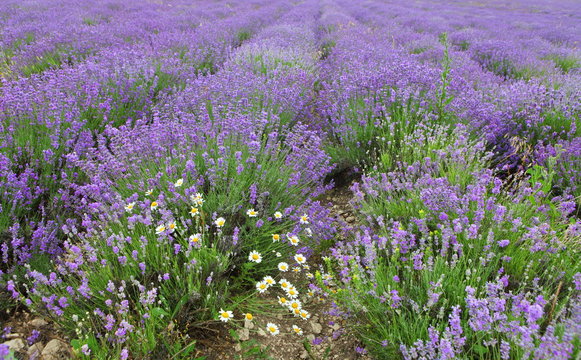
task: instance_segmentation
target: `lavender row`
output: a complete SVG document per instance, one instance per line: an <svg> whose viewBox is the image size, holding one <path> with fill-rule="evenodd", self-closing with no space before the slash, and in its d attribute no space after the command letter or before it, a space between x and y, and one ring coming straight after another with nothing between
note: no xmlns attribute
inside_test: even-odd
<svg viewBox="0 0 581 360"><path fill-rule="evenodd" d="M176 91L189 81L221 67L231 51L266 23L264 14L282 14L284 6L273 4L248 11L244 20L232 17L217 21L223 28L222 34L207 26L191 29L170 29L166 32L144 34L132 33L144 37L136 44L124 42L107 47L77 63L43 71L40 75L4 80L1 104L2 130L2 201L3 233L13 238L13 243L28 242L21 239L35 237L30 246L22 244L23 262L34 247L50 253L56 231L55 226L69 215L65 213L55 214L55 205L65 209L70 206L64 184L83 181L81 174L66 161L66 155L71 152L81 155L96 144L95 140L108 125L117 126L134 123L138 120L152 117L151 108L169 93ZM4 244L3 259L7 262L9 257L17 261L19 256L8 250ZM130 27L117 29L112 34L122 36L122 31L129 32ZM167 19L160 18L158 28L163 28ZM30 217L30 213L38 212L45 214L40 217ZM133 9L140 14L149 9ZM56 5L51 11L59 11ZM182 55L176 58L178 49ZM72 19L79 19L71 14Z"/></svg>

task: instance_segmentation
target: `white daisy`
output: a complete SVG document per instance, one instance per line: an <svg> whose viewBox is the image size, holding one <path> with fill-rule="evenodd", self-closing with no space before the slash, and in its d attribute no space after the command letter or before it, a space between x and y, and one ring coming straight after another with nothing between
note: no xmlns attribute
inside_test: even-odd
<svg viewBox="0 0 581 360"><path fill-rule="evenodd" d="M287 294L291 299L294 298L298 297L299 293L296 287L292 286L286 289L285 290Z"/></svg>
<svg viewBox="0 0 581 360"><path fill-rule="evenodd" d="M297 325L293 325L292 328L293 332L297 334L298 335L303 335L303 330L299 327Z"/></svg>
<svg viewBox="0 0 581 360"><path fill-rule="evenodd" d="M173 233L176 229L176 225L175 221L173 221L169 223L168 222L167 227L170 233Z"/></svg>
<svg viewBox="0 0 581 360"><path fill-rule="evenodd" d="M248 209L246 213L248 215L246 216L253 217L257 217L258 213L253 209Z"/></svg>
<svg viewBox="0 0 581 360"><path fill-rule="evenodd" d="M283 216L283 214L279 211L278 211L274 213L274 217L277 219L281 219Z"/></svg>
<svg viewBox="0 0 581 360"><path fill-rule="evenodd" d="M283 272L289 271L288 270L289 266L288 265L286 262L282 262L278 264L278 269Z"/></svg>
<svg viewBox="0 0 581 360"><path fill-rule="evenodd" d="M190 196L190 200L195 204L198 206L200 206L206 201L203 199L203 195L201 193L197 193L195 194Z"/></svg>
<svg viewBox="0 0 581 360"><path fill-rule="evenodd" d="M157 201L153 201L152 203L151 201L150 207L152 211L157 209L159 205Z"/></svg>
<svg viewBox="0 0 581 360"><path fill-rule="evenodd" d="M135 205L135 202L130 202L132 203L128 203L125 207L125 210L130 213L133 209Z"/></svg>
<svg viewBox="0 0 581 360"><path fill-rule="evenodd" d="M279 334L279 330L278 326L272 323L267 323L266 328L266 329L270 334L274 336L275 335Z"/></svg>
<svg viewBox="0 0 581 360"><path fill-rule="evenodd" d="M293 285L290 282L285 279L281 279L280 281L279 279L279 283L282 289L286 289L291 287Z"/></svg>
<svg viewBox="0 0 581 360"><path fill-rule="evenodd" d="M299 220L301 224L309 224L309 216L307 214L303 214L300 218Z"/></svg>
<svg viewBox="0 0 581 360"><path fill-rule="evenodd" d="M233 319L233 315L232 311L226 311L220 308L219 319L224 322L228 322L232 317Z"/></svg>
<svg viewBox="0 0 581 360"><path fill-rule="evenodd" d="M299 244L300 240L297 235L288 236L287 234L287 237L289 241L292 245L297 246Z"/></svg>
<svg viewBox="0 0 581 360"><path fill-rule="evenodd" d="M174 184L175 187L180 187L182 186L184 181L183 180L182 178L178 179Z"/></svg>
<svg viewBox="0 0 581 360"><path fill-rule="evenodd" d="M248 260L256 263L260 263L262 261L262 257L260 253L254 250L255 251L250 252L249 257L248 255Z"/></svg>
<svg viewBox="0 0 581 360"><path fill-rule="evenodd" d="M191 207L190 214L192 216L200 215L199 214L199 209L196 207Z"/></svg>
<svg viewBox="0 0 581 360"><path fill-rule="evenodd" d="M156 227L156 234L158 234L158 235L162 233L166 230L166 226L163 224L162 224Z"/></svg>
<svg viewBox="0 0 581 360"><path fill-rule="evenodd" d="M293 311L297 309L300 310L302 309L302 305L300 301L298 300L293 300L288 303L289 310L290 308Z"/></svg>
<svg viewBox="0 0 581 360"><path fill-rule="evenodd" d="M218 228L224 227L223 226L225 225L225 221L227 221L222 217L217 218L214 222L215 224Z"/></svg>
<svg viewBox="0 0 581 360"><path fill-rule="evenodd" d="M295 255L294 258L297 263L302 264L306 262L306 257L305 259L304 255L298 253L298 254Z"/></svg>
<svg viewBox="0 0 581 360"><path fill-rule="evenodd" d="M202 238L201 234L197 233L198 234L191 235L189 238L190 244L195 245L199 245L201 242L201 238Z"/></svg>
<svg viewBox="0 0 581 360"><path fill-rule="evenodd" d="M267 289L268 291L269 285L265 281L261 281L256 284L257 291L260 293L264 293Z"/></svg>

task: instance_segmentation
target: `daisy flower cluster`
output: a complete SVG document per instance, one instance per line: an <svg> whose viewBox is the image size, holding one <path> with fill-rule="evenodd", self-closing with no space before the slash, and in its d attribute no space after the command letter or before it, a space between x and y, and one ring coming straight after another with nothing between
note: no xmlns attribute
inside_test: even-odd
<svg viewBox="0 0 581 360"><path fill-rule="evenodd" d="M275 277L268 275L264 276L261 280L255 283L256 292L262 296L275 297L279 305L289 311L293 316L303 320L308 320L312 315L304 308L304 302L301 298L301 294L295 285L285 278L283 274L287 272L293 272L298 273L310 270L310 266L306 264L307 257L301 253L295 250L293 254L291 251L289 261L295 265L291 267L288 262L280 261L277 266L278 273ZM277 243L286 242L288 250L294 250L300 242L300 237L296 234L286 233L284 238L279 234L271 234L273 243ZM266 259L273 256L269 254L262 254L256 250L251 250L248 255L247 262L254 264L260 264L264 261L274 259ZM280 334L281 330L277 324L269 322L264 325L266 333L274 336ZM218 319L223 322L228 322L235 319L232 311L224 311L222 308L218 314ZM303 227L308 224L308 215L304 214L301 216L297 216L299 226ZM246 321L260 321L260 319L249 313L245 313L240 318ZM302 335L303 331L299 326L295 324L287 332L298 335ZM258 217L258 213L253 209L248 209L246 215L250 218ZM276 212L273 217L275 223L282 218L282 213ZM313 292L309 291L303 299L307 299L313 296ZM280 253L277 252L275 256L276 260L280 260Z"/></svg>

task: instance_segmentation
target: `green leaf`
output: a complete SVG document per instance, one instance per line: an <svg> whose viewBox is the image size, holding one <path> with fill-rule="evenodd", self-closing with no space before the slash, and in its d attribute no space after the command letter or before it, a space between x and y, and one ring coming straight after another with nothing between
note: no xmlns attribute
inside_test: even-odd
<svg viewBox="0 0 581 360"><path fill-rule="evenodd" d="M162 308L158 307L151 309L151 315L154 317L161 317L161 315L166 316L170 315L169 314L169 312Z"/></svg>
<svg viewBox="0 0 581 360"><path fill-rule="evenodd" d="M175 307L172 313L171 318L173 319L184 305L186 304L189 299L190 295L189 294L185 294L178 302Z"/></svg>
<svg viewBox="0 0 581 360"><path fill-rule="evenodd" d="M475 351L481 356L487 353L488 352L488 348L483 346L479 344L478 344L474 346Z"/></svg>

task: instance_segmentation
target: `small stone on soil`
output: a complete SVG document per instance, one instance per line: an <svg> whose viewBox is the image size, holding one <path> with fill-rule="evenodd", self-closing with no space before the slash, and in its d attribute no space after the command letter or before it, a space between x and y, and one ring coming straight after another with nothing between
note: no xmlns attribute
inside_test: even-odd
<svg viewBox="0 0 581 360"><path fill-rule="evenodd" d="M62 341L57 339L52 339L46 346L42 352L42 360L64 360L70 358L69 346Z"/></svg>
<svg viewBox="0 0 581 360"><path fill-rule="evenodd" d="M23 339L18 338L3 343L3 345L7 345L11 350L15 352L19 352L25 349L26 348L26 344Z"/></svg>
<svg viewBox="0 0 581 360"><path fill-rule="evenodd" d="M244 341L249 340L250 336L249 329L245 328L238 330L238 332L239 340Z"/></svg>
<svg viewBox="0 0 581 360"><path fill-rule="evenodd" d="M30 326L38 328L38 327L42 327L48 325L48 322L41 318L36 318L32 320L29 323Z"/></svg>
<svg viewBox="0 0 581 360"><path fill-rule="evenodd" d="M322 331L322 325L316 322L311 322L311 326L314 334L320 334Z"/></svg>
<svg viewBox="0 0 581 360"><path fill-rule="evenodd" d="M42 352L43 348L43 347L42 343L36 343L28 348L27 353L29 357L29 358L33 359L35 358L39 358Z"/></svg>

